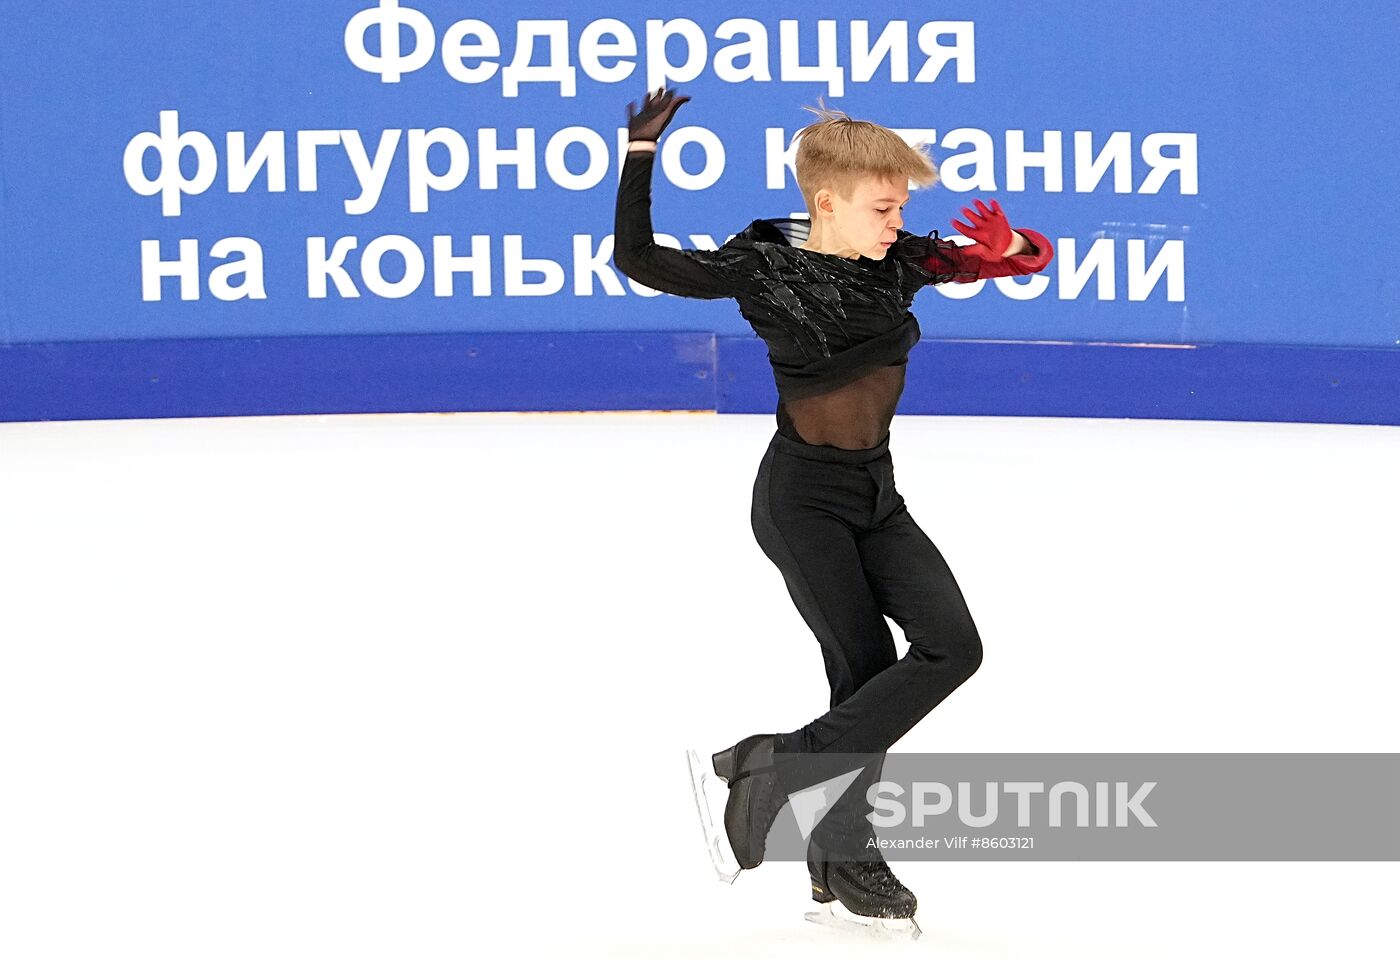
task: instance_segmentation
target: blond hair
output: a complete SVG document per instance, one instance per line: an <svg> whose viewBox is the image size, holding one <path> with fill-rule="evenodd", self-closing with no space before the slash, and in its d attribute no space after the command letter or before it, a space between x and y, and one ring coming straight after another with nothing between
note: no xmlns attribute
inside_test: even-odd
<svg viewBox="0 0 1400 959"><path fill-rule="evenodd" d="M809 212L813 211L815 195L820 188L828 188L849 203L859 181L868 177L894 180L901 184L911 181L921 186L931 186L939 181L938 169L921 144L911 147L894 131L873 122L853 119L843 112L826 106L819 97L817 107L802 107L822 118L799 131L795 166L796 180Z"/></svg>

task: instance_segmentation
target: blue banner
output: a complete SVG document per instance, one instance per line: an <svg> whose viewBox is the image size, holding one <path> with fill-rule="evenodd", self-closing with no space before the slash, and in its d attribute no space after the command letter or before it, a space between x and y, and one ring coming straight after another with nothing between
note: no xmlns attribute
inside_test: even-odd
<svg viewBox="0 0 1400 959"><path fill-rule="evenodd" d="M1057 257L1042 275L926 288L913 304L926 338L1173 344L1260 344L1393 350L1400 346L1400 283L1388 249L1400 206L1392 165L1400 150L1400 87L1392 64L1400 30L1395 4L1367 0L1339 6L1177 2L1045 4L1014 0L983 11L945 4L822 2L805 5L799 18L729 0L686 7L626 2L486 7L428 0L192 5L133 0L120 4L9 4L0 41L0 345L155 339L490 333L675 332L753 335L732 302L688 300L644 289L611 267L612 213L626 137L626 105L663 83L690 96L663 141L652 189L659 242L713 249L756 218L805 214L790 161L817 99L926 145L942 182L912 193L904 228L958 238L950 223L973 198L998 198L1012 221L1051 237Z"/></svg>

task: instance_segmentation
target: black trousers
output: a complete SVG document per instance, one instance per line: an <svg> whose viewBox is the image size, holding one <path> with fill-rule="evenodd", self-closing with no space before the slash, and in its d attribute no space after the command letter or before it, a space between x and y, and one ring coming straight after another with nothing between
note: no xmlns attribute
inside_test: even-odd
<svg viewBox="0 0 1400 959"><path fill-rule="evenodd" d="M760 547L782 574L792 600L819 642L830 687L830 710L801 727L778 737L775 753L872 754L860 775L821 821L819 837L827 847L868 831L866 789L879 778L885 751L978 669L983 655L980 638L962 594L943 556L910 514L895 484L889 432L876 448L857 450L811 445L776 431L760 463L753 490L751 525ZM899 626L910 646L904 656L898 658L886 615ZM788 781L784 784L799 789L814 783Z"/></svg>

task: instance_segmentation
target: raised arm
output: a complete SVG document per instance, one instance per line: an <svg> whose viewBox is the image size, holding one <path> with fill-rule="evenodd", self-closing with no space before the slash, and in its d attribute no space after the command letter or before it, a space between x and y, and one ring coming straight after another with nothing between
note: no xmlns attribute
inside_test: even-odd
<svg viewBox="0 0 1400 959"><path fill-rule="evenodd" d="M988 207L979 199L974 210L964 207L962 211L971 223L966 224L954 219L951 225L976 242L966 246L958 246L950 240L936 238L930 242L925 268L936 275L932 282L972 282L982 279L1039 272L1053 259L1054 251L1048 239L1036 231L1023 228L1013 231L997 199Z"/></svg>
<svg viewBox="0 0 1400 959"><path fill-rule="evenodd" d="M742 265L747 256L743 251L725 250L706 251L665 247L655 243L651 215L651 181L655 154L660 136L678 107L689 99L661 88L655 96L649 93L639 114L629 103L629 146L619 184L615 214L613 260L620 272L655 290L692 298L713 299L737 296L747 288L747 275Z"/></svg>
<svg viewBox="0 0 1400 959"><path fill-rule="evenodd" d="M964 283L1004 276L1025 275L1040 272L1050 263L1054 255L1053 246L1043 234L1020 226L1014 232L1022 234L1029 247L1020 254L992 258L973 254L968 246L959 246L948 239L936 238L930 242L930 254L923 264L924 268L935 275L933 282L953 282Z"/></svg>
<svg viewBox="0 0 1400 959"><path fill-rule="evenodd" d="M714 299L738 296L748 285L742 263L748 257L743 251L727 250L706 251L690 249L680 250L655 244L650 209L650 189L655 149L655 142L648 148L634 142L629 148L620 180L615 216L613 257L615 265L622 273L652 289L692 298Z"/></svg>

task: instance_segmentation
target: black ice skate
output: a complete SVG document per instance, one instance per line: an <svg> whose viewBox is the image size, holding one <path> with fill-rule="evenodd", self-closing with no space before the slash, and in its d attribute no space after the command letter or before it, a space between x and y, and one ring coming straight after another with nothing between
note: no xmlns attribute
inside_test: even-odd
<svg viewBox="0 0 1400 959"><path fill-rule="evenodd" d="M877 850L863 852L849 861L827 858L827 852L813 839L809 844L807 859L813 899L822 905L821 909L807 913L805 918L816 923L874 935L878 937L917 939L922 933L913 917L917 908L916 896L898 880Z"/></svg>
<svg viewBox="0 0 1400 959"><path fill-rule="evenodd" d="M762 862L767 835L788 797L779 785L773 759L774 734L762 734L748 737L728 749L713 754L710 765L715 776L729 784L722 831L716 826L705 790L710 774L701 764L694 750L688 752L692 783L708 850L719 878L731 883L740 870L754 868Z"/></svg>
<svg viewBox="0 0 1400 959"><path fill-rule="evenodd" d="M725 831L736 860L742 869L751 869L762 863L768 833L788 797L779 785L773 750L776 737L770 733L747 737L728 749L714 754L711 762L717 775L729 784L729 792L724 815Z"/></svg>

